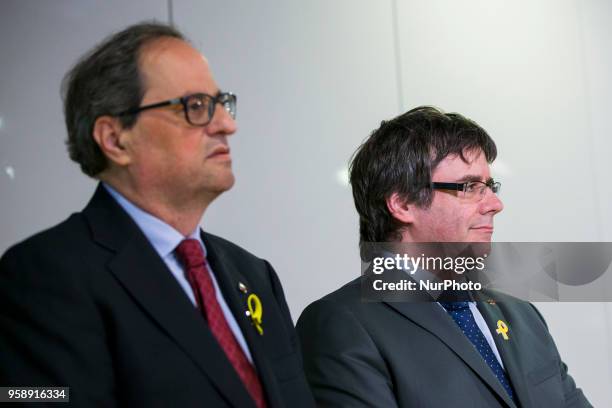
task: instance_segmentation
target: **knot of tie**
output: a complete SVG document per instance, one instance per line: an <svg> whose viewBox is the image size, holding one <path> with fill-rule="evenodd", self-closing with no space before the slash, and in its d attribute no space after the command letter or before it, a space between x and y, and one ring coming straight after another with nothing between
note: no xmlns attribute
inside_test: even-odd
<svg viewBox="0 0 612 408"><path fill-rule="evenodd" d="M465 301L462 301L458 302L440 302L440 304L446 311L450 312L457 311L461 311L469 308L469 302Z"/></svg>
<svg viewBox="0 0 612 408"><path fill-rule="evenodd" d="M205 264L205 259L204 252L201 245L199 241L195 239L185 239L176 247L175 251L178 258L185 268L189 269L190 268L200 266Z"/></svg>

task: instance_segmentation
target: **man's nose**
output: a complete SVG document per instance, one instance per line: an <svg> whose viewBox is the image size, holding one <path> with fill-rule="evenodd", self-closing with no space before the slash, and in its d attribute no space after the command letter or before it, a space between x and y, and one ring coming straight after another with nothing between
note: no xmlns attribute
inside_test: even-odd
<svg viewBox="0 0 612 408"><path fill-rule="evenodd" d="M211 121L206 127L208 133L213 134L218 134L231 135L236 132L237 128L236 122L231 115L220 103L215 106L215 111Z"/></svg>
<svg viewBox="0 0 612 408"><path fill-rule="evenodd" d="M503 203L497 194L493 192L490 188L487 188L482 203L482 212L485 213L491 212L498 213L502 211L504 207Z"/></svg>

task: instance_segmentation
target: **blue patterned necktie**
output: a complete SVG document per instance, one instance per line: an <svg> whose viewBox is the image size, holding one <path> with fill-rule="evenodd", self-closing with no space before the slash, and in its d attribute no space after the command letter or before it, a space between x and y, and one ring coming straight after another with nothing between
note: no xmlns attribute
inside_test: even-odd
<svg viewBox="0 0 612 408"><path fill-rule="evenodd" d="M461 329L466 336L472 343L486 362L509 395L514 401L514 394L504 370L497 359L486 339L484 335L477 325L469 306L469 302L464 301L460 302L440 302L440 305L446 310Z"/></svg>

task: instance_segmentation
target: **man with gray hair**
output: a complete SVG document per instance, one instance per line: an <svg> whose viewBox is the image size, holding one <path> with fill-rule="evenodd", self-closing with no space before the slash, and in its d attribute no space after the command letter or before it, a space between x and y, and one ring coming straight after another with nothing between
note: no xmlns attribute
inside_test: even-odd
<svg viewBox="0 0 612 408"><path fill-rule="evenodd" d="M206 59L172 26L145 22L115 33L87 54L69 72L64 81L65 113L70 157L79 164L85 174L101 181L92 199L82 212L71 215L67 220L10 248L0 260L0 386L70 387L70 401L78 406L169 406L252 407L313 406L313 401L304 376L295 331L278 277L268 262L221 238L200 230L199 224L207 207L234 183L228 139L235 132L236 96L217 87Z"/></svg>

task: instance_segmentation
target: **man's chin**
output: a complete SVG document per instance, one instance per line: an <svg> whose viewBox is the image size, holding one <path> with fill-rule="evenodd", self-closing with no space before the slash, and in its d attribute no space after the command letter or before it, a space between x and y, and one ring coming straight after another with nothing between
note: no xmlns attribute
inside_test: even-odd
<svg viewBox="0 0 612 408"><path fill-rule="evenodd" d="M491 245L492 245L490 241L482 241L480 242L473 242L469 245L471 254L474 256L478 257L487 256L491 253Z"/></svg>
<svg viewBox="0 0 612 408"><path fill-rule="evenodd" d="M214 176L202 181L202 183L199 187L199 194L203 194L209 200L213 199L213 200L221 194L231 189L235 182L234 174L230 171L217 172Z"/></svg>
<svg viewBox="0 0 612 408"><path fill-rule="evenodd" d="M471 253L476 256L482 256L491 252L491 242L493 233L491 232L472 231L468 236L469 248Z"/></svg>
<svg viewBox="0 0 612 408"><path fill-rule="evenodd" d="M231 189L235 183L235 178L231 170L228 173L219 178L215 186L214 191L215 189L218 193L222 193Z"/></svg>
<svg viewBox="0 0 612 408"><path fill-rule="evenodd" d="M468 235L468 241L471 242L491 242L493 234L493 230L471 230L469 234Z"/></svg>

